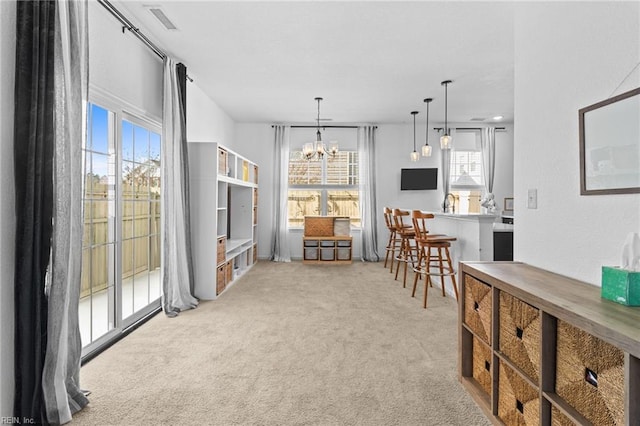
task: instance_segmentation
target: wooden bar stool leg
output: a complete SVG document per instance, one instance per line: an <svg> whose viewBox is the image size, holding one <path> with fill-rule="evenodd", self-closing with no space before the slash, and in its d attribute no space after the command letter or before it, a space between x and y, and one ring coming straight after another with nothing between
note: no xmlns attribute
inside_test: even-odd
<svg viewBox="0 0 640 426"><path fill-rule="evenodd" d="M398 277L398 273L400 269L400 262L402 262L404 258L406 239L407 238L402 237L401 239L401 243L399 251L399 254L396 259L397 261L396 269L396 273L394 279L396 281Z"/></svg>
<svg viewBox="0 0 640 426"><path fill-rule="evenodd" d="M390 273L393 273L395 258L395 243L394 241L394 245L391 251L391 256Z"/></svg>
<svg viewBox="0 0 640 426"><path fill-rule="evenodd" d="M385 269L387 266L390 250L390 248L389 243L386 249L384 265L383 265Z"/></svg>
<svg viewBox="0 0 640 426"><path fill-rule="evenodd" d="M404 267L403 282L403 288L406 288L406 282L407 272L409 260L409 256L413 257L411 253L411 249L410 240L407 240L407 246L405 249ZM407 254L407 250L408 248L408 252Z"/></svg>
<svg viewBox="0 0 640 426"><path fill-rule="evenodd" d="M412 293L412 297L415 297L415 295L417 284L418 279L421 273L421 263L424 257L424 246L421 245L418 254L418 258L417 267L414 267L414 279Z"/></svg>
<svg viewBox="0 0 640 426"><path fill-rule="evenodd" d="M426 309L427 305L427 301L428 289L431 284L430 272L431 254L431 247L427 245L426 249L427 253L425 265L425 274L424 287L423 304L423 308Z"/></svg>
<svg viewBox="0 0 640 426"><path fill-rule="evenodd" d="M457 302L458 300L458 291L456 281L455 273L452 264L449 248L445 246L445 252L448 265L452 274L451 276L454 292L456 299Z"/></svg>
<svg viewBox="0 0 640 426"><path fill-rule="evenodd" d="M391 252L395 250L395 245L394 247L395 241L395 232L390 232L389 234L389 238L386 250L384 266L385 269L387 266L389 255Z"/></svg>
<svg viewBox="0 0 640 426"><path fill-rule="evenodd" d="M408 239L409 256L406 260L404 273L403 284L403 288L406 288L406 282L408 263L411 262L411 267L413 270L416 266L416 260L418 256L418 242L414 240L414 246L411 245L411 239Z"/></svg>
<svg viewBox="0 0 640 426"><path fill-rule="evenodd" d="M440 274L442 291L442 295L444 298L445 294L445 287L444 268L444 264L442 254L442 248L438 246L438 263Z"/></svg>

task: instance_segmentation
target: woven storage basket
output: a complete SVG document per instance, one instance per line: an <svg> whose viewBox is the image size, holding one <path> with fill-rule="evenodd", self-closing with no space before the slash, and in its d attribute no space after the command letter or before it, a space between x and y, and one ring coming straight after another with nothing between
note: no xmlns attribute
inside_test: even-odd
<svg viewBox="0 0 640 426"><path fill-rule="evenodd" d="M224 264L222 265L217 267L216 280L216 295L218 295L225 289L226 281L225 266Z"/></svg>
<svg viewBox="0 0 640 426"><path fill-rule="evenodd" d="M521 377L513 370L501 362L499 373L498 416L507 426L516 425L538 425L540 421L539 404L539 395L537 390L533 388Z"/></svg>
<svg viewBox="0 0 640 426"><path fill-rule="evenodd" d="M226 260L226 237L219 237L217 240L217 263L218 265L222 263Z"/></svg>
<svg viewBox="0 0 640 426"><path fill-rule="evenodd" d="M558 395L592 423L598 425L609 425L624 424L624 355L621 350L604 341L558 319L557 332L556 375L555 389Z"/></svg>
<svg viewBox="0 0 640 426"><path fill-rule="evenodd" d="M484 391L490 398L491 394L491 385L492 381L491 374L491 369L492 353L490 348L475 337L473 339L473 370L472 375Z"/></svg>
<svg viewBox="0 0 640 426"><path fill-rule="evenodd" d="M540 364L540 314L539 310L505 292L500 292L500 309L499 313L500 323L500 351L504 354L517 366L525 372L531 380L538 383Z"/></svg>
<svg viewBox="0 0 640 426"><path fill-rule="evenodd" d="M465 306L464 321L474 333L482 339L485 343L489 344L491 337L491 314L492 298L491 287L483 283L468 275L465 275Z"/></svg>
<svg viewBox="0 0 640 426"><path fill-rule="evenodd" d="M566 416L558 409L554 406L552 406L552 415L551 422L552 426L573 426L575 423Z"/></svg>
<svg viewBox="0 0 640 426"><path fill-rule="evenodd" d="M304 236L317 236L315 237L325 236L325 237L334 235L334 217L325 217L305 216L304 223Z"/></svg>
<svg viewBox="0 0 640 426"><path fill-rule="evenodd" d="M233 265L233 261L228 261L225 266L226 278L226 283L230 283L233 279L233 272L234 268Z"/></svg>

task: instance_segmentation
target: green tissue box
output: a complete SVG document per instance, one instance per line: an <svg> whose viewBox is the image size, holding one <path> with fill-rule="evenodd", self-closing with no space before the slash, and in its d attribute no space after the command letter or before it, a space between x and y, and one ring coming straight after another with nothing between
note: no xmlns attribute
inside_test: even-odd
<svg viewBox="0 0 640 426"><path fill-rule="evenodd" d="M634 272L615 267L602 266L602 278L601 297L627 306L640 306L640 272Z"/></svg>

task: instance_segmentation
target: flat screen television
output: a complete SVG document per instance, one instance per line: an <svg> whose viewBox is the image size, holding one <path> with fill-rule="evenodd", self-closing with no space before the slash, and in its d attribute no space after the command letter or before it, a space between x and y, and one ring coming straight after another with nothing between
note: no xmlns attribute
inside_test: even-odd
<svg viewBox="0 0 640 426"><path fill-rule="evenodd" d="M436 190L437 188L438 168L420 168L404 169L401 169L401 190Z"/></svg>

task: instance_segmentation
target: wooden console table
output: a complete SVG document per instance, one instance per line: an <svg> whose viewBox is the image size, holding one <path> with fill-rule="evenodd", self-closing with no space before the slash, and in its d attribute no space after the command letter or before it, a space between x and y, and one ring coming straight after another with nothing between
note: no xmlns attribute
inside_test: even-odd
<svg viewBox="0 0 640 426"><path fill-rule="evenodd" d="M640 425L640 309L627 307L600 298L600 288L524 264L511 262L462 262L460 270L461 294L459 306L459 379L494 424L519 425L612 424Z"/></svg>

